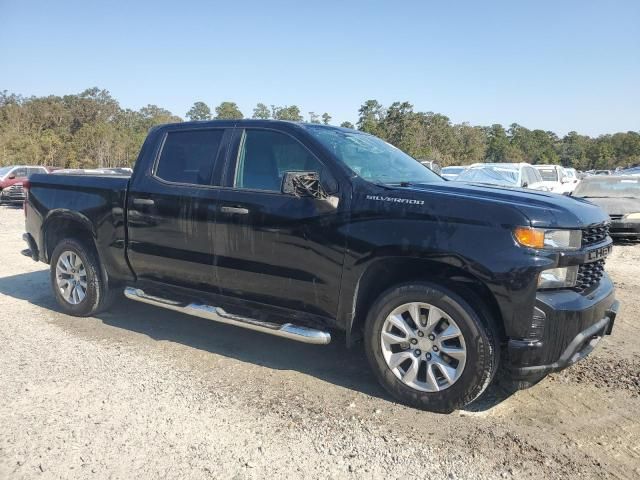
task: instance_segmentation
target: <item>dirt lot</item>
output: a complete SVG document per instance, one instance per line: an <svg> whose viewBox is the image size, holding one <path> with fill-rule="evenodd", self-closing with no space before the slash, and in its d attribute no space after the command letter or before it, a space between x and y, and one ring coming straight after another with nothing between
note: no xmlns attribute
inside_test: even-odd
<svg viewBox="0 0 640 480"><path fill-rule="evenodd" d="M367 367L361 347L347 351L340 335L327 347L299 344L122 300L111 312L87 320L59 314L48 285L48 267L22 256L23 212L18 209L0 206L0 478L318 478L640 478L640 245L618 245L607 264L623 305L614 331L590 358L528 390L506 397L495 387L469 409L441 416L396 405L379 387Z"/></svg>

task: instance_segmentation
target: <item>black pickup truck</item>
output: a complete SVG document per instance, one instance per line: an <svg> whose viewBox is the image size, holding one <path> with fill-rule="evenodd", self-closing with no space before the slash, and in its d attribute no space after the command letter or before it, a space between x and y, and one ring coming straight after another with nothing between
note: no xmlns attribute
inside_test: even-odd
<svg viewBox="0 0 640 480"><path fill-rule="evenodd" d="M403 403L445 413L471 402L487 388L499 367L516 381L530 384L585 357L602 337L611 333L617 309L612 283L603 268L611 248L607 216L601 209L586 201L548 193L448 182L401 151L371 135L349 129L274 121L245 120L169 124L152 129L143 145L132 175L34 175L27 184L25 255L49 264L52 289L64 313L91 316L108 306L116 294L167 309L309 343L327 344L333 331L345 331L347 344L362 340L372 369L383 386Z"/></svg>

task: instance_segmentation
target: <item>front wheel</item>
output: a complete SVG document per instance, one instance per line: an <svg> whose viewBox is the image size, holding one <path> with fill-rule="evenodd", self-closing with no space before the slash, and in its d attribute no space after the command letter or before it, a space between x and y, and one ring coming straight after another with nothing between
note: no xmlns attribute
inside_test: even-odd
<svg viewBox="0 0 640 480"><path fill-rule="evenodd" d="M69 238L61 241L55 248L51 256L50 269L50 279L57 302L65 313L76 316L88 316L93 315L105 309L113 302L114 292L109 289L103 276L97 254L94 249L88 246L83 242Z"/></svg>
<svg viewBox="0 0 640 480"><path fill-rule="evenodd" d="M454 292L439 286L426 283L412 283L396 286L386 291L374 304L369 312L365 328L365 346L368 359L379 381L388 392L403 403L429 411L448 413L469 403L479 396L490 383L497 369L499 351L493 331L485 323L481 313Z"/></svg>

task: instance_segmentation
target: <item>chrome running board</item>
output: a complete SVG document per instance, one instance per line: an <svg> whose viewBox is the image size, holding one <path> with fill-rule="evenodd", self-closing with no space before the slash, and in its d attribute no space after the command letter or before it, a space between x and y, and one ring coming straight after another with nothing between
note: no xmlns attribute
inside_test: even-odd
<svg viewBox="0 0 640 480"><path fill-rule="evenodd" d="M328 332L288 323L282 324L261 321L228 313L222 308L204 304L194 303L185 304L171 300L147 294L141 289L127 287L124 291L125 296L129 299L194 316L269 334L311 344L318 344L322 345L330 343L331 337Z"/></svg>

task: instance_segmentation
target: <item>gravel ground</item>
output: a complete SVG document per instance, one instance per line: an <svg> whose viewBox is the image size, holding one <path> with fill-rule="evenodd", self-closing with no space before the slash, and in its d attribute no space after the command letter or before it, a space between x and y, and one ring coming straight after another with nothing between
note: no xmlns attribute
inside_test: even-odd
<svg viewBox="0 0 640 480"><path fill-rule="evenodd" d="M623 304L614 332L586 361L548 378L535 387L509 396L493 387L475 405L447 416L423 412L396 404L379 388L367 367L361 347L348 351L341 336L325 347L300 344L122 300L113 310L96 318L81 319L59 314L48 285L47 266L22 257L23 212L0 206L0 478L124 478L400 478L640 478L640 330L638 320L640 308L640 245L617 246L607 264Z"/></svg>

